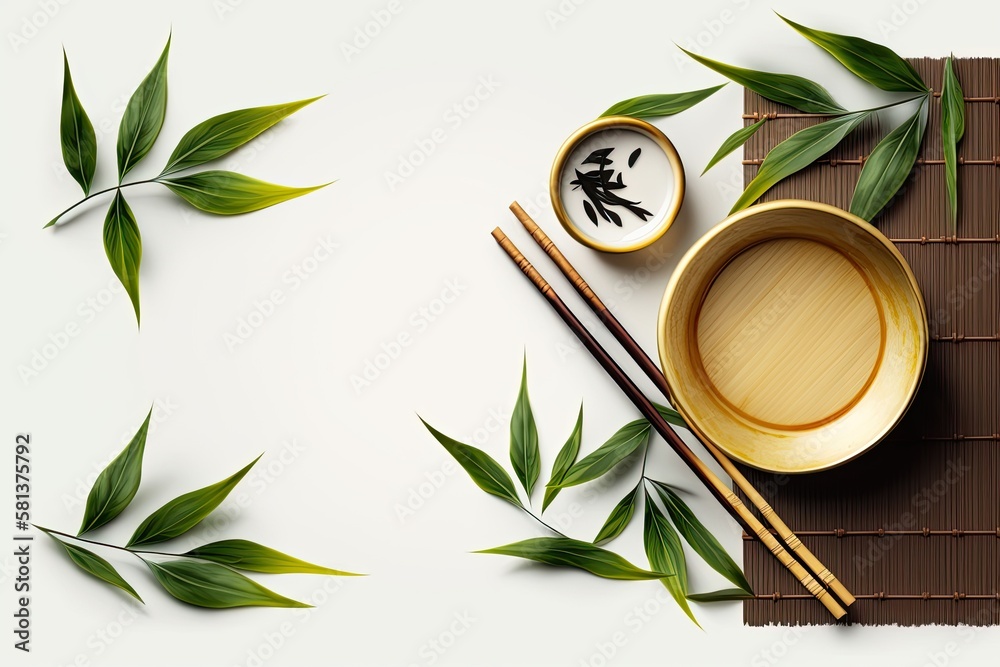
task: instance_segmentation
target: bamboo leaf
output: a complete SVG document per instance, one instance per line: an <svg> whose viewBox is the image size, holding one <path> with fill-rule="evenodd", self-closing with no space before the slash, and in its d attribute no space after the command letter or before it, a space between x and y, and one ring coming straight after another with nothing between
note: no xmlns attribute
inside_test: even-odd
<svg viewBox="0 0 1000 667"><path fill-rule="evenodd" d="M154 576L167 592L177 599L195 606L218 609L251 606L295 608L307 608L311 606L282 596L264 587L243 575L217 563L188 560L176 560L163 562L145 561Z"/></svg>
<svg viewBox="0 0 1000 667"><path fill-rule="evenodd" d="M701 175L703 175L720 161L731 153L745 144L756 132L762 128L767 119L765 116L749 126L738 129L725 140L718 150L705 167Z"/></svg>
<svg viewBox="0 0 1000 667"><path fill-rule="evenodd" d="M715 93L726 84L722 84L714 87L679 93L645 95L624 100L613 105L603 113L601 117L620 115L638 118L654 118L676 114L693 106Z"/></svg>
<svg viewBox="0 0 1000 667"><path fill-rule="evenodd" d="M171 38L169 38L160 57L150 72L140 84L128 102L119 127L117 150L119 181L148 153L154 144L161 130L165 115L167 100L167 67Z"/></svg>
<svg viewBox="0 0 1000 667"><path fill-rule="evenodd" d="M735 585L747 593L752 594L752 589L742 570L711 533L697 518L691 510L669 486L659 482L653 483L671 519L680 533L696 553L700 555L708 565Z"/></svg>
<svg viewBox="0 0 1000 667"><path fill-rule="evenodd" d="M244 145L263 132L293 113L321 98L315 97L289 103L243 109L215 116L195 126L184 135L170 157L160 176L164 176L217 159Z"/></svg>
<svg viewBox="0 0 1000 667"><path fill-rule="evenodd" d="M965 127L965 111L964 94L954 71L952 55L945 61L941 96L942 110L942 123L941 128L946 180L951 214L951 229L954 234L957 228L958 206L957 153L957 145L964 135Z"/></svg>
<svg viewBox="0 0 1000 667"><path fill-rule="evenodd" d="M527 385L526 362L526 357L523 361L521 382L517 400L512 415L510 423L510 459L516 475L524 488L529 499L540 472L540 455L537 431L530 404Z"/></svg>
<svg viewBox="0 0 1000 667"><path fill-rule="evenodd" d="M182 495L168 502L145 519L136 530L126 546L129 548L154 544L178 537L191 529L211 513L225 498L260 458L259 456L235 474L215 484Z"/></svg>
<svg viewBox="0 0 1000 667"><path fill-rule="evenodd" d="M283 186L262 181L236 173L227 171L210 170L184 176L157 179L163 184L194 207L209 213L221 215L235 215L260 210L309 193L324 187L329 184L300 188Z"/></svg>
<svg viewBox="0 0 1000 667"><path fill-rule="evenodd" d="M467 472L477 486L487 493L501 498L518 507L523 507L513 482L508 474L494 459L484 452L472 446L458 442L438 431L421 418L421 422L435 438Z"/></svg>
<svg viewBox="0 0 1000 667"><path fill-rule="evenodd" d="M886 205L907 179L917 158L927 122L927 118L924 112L924 100L922 100L916 112L908 119L883 138L864 162L850 206L851 213L869 221Z"/></svg>
<svg viewBox="0 0 1000 667"><path fill-rule="evenodd" d="M661 579L672 576L672 572L648 571L637 567L619 555L589 543L562 537L539 537L476 552L480 553L513 556L551 565L578 568L600 577L621 580L638 580Z"/></svg>
<svg viewBox="0 0 1000 667"><path fill-rule="evenodd" d="M680 413L673 409L656 403L652 403L664 420L671 424L688 429L689 428Z"/></svg>
<svg viewBox="0 0 1000 667"><path fill-rule="evenodd" d="M677 533L667 520L646 491L644 519L644 547L652 569L676 572L676 576L660 580L687 616L697 625L701 627L694 615L687 601L687 575L685 558L682 545Z"/></svg>
<svg viewBox="0 0 1000 667"><path fill-rule="evenodd" d="M561 489L556 485L564 479L566 473L574 464L579 453L582 437L583 413L583 404L581 404L576 423L569 437L560 450L553 464L550 479L545 489L542 508L543 512L555 498Z"/></svg>
<svg viewBox="0 0 1000 667"><path fill-rule="evenodd" d="M140 321L139 282L139 270L142 254L142 247L140 233L133 213L119 189L116 193L107 214L104 224L103 237L106 254L113 270L129 296L133 306L138 325Z"/></svg>
<svg viewBox="0 0 1000 667"><path fill-rule="evenodd" d="M40 526L36 526L56 542L61 545L69 557L75 564L86 572L99 579L126 592L141 602L144 602L133 588L117 571L109 562L98 555L86 549L58 538L48 530Z"/></svg>
<svg viewBox="0 0 1000 667"><path fill-rule="evenodd" d="M596 545L607 542L619 536L624 530L633 517L636 504L640 496L641 481L614 507L608 518L593 541Z"/></svg>
<svg viewBox="0 0 1000 667"><path fill-rule="evenodd" d="M753 599L754 595L748 593L740 589L734 588L729 588L710 592L689 594L687 595L687 599L691 601L707 603L725 601Z"/></svg>
<svg viewBox="0 0 1000 667"><path fill-rule="evenodd" d="M364 576L354 573L332 569L304 561L251 541L236 539L230 539L206 544L186 552L184 556L215 562L239 570L267 573L298 573L345 576Z"/></svg>
<svg viewBox="0 0 1000 667"><path fill-rule="evenodd" d="M716 72L772 101L790 106L806 113L835 114L847 113L845 109L835 101L827 90L817 83L796 75L753 70L730 65L693 53L682 48L681 50L693 59Z"/></svg>
<svg viewBox="0 0 1000 667"><path fill-rule="evenodd" d="M129 504L135 495L140 485L143 456L151 414L150 410L142 425L122 452L99 474L89 493L81 526L78 534L82 535L107 523L119 515Z"/></svg>
<svg viewBox="0 0 1000 667"><path fill-rule="evenodd" d="M65 166L71 175L81 187L85 195L89 195L96 168L97 154L97 141L94 128L76 92L72 79L68 58L64 49L64 76L60 128L61 149Z"/></svg>
<svg viewBox="0 0 1000 667"><path fill-rule="evenodd" d="M741 210L754 202L776 183L804 168L834 148L869 115L871 111L861 111L837 117L799 131L777 145L768 153L754 178L732 208L731 213Z"/></svg>
<svg viewBox="0 0 1000 667"><path fill-rule="evenodd" d="M599 448L572 466L556 487L564 488L581 484L600 477L612 469L639 447L645 445L648 441L651 429L649 422L643 419L631 422L624 426Z"/></svg>
<svg viewBox="0 0 1000 667"><path fill-rule="evenodd" d="M886 91L905 92L926 92L928 88L912 65L885 46L871 42L862 38L815 30L799 24L778 14L779 17L807 39L827 51L850 71L867 82Z"/></svg>

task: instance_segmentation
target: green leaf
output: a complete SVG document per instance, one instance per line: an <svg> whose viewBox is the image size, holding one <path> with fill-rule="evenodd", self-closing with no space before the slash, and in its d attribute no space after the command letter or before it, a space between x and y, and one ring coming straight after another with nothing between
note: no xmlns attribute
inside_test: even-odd
<svg viewBox="0 0 1000 667"><path fill-rule="evenodd" d="M556 497L561 490L557 485L564 477L567 471L572 467L579 453L582 437L583 413L583 404L581 404L576 423L569 437L560 450L553 464L550 479L545 490L542 508L543 512Z"/></svg>
<svg viewBox="0 0 1000 667"><path fill-rule="evenodd" d="M651 568L675 572L676 576L661 581L684 612L695 624L701 627L687 602L687 575L685 558L682 545L676 532L646 491L645 496L644 529L644 546Z"/></svg>
<svg viewBox="0 0 1000 667"><path fill-rule="evenodd" d="M298 573L345 576L364 576L354 573L332 569L307 562L251 541L236 539L230 539L206 544L186 552L185 556L211 561L240 570L267 573Z"/></svg>
<svg viewBox="0 0 1000 667"><path fill-rule="evenodd" d="M770 150L759 169L757 174L733 207L731 213L745 208L754 202L774 185L788 176L806 167L838 145L847 135L869 116L870 111L861 111L837 117L799 131Z"/></svg>
<svg viewBox="0 0 1000 667"><path fill-rule="evenodd" d="M688 429L689 428L680 413L673 409L663 405L655 403L653 403L654 406L660 414L668 423Z"/></svg>
<svg viewBox="0 0 1000 667"><path fill-rule="evenodd" d="M714 87L679 93L645 95L628 99L617 103L604 112L601 117L620 115L638 118L656 118L675 114L690 108L713 94L727 84L722 84Z"/></svg>
<svg viewBox="0 0 1000 667"><path fill-rule="evenodd" d="M167 100L167 64L171 40L169 38L158 61L133 94L127 105L119 127L117 150L119 182L152 148L161 130L165 115Z"/></svg>
<svg viewBox="0 0 1000 667"><path fill-rule="evenodd" d="M145 519L136 530L126 546L129 548L154 544L178 537L192 528L209 515L225 498L260 458L259 456L235 474L215 484L182 495L168 502Z"/></svg>
<svg viewBox="0 0 1000 667"><path fill-rule="evenodd" d="M608 518L593 541L597 545L611 540L619 536L627 526L634 514L636 504L640 496L641 481L636 487L625 496L613 509Z"/></svg>
<svg viewBox="0 0 1000 667"><path fill-rule="evenodd" d="M89 195L96 168L97 154L97 141L94 128L76 92L72 79L68 58L64 49L64 77L60 129L61 146L64 163L71 176L79 183L85 195Z"/></svg>
<svg viewBox="0 0 1000 667"><path fill-rule="evenodd" d="M907 179L917 158L927 122L923 99L916 112L906 121L897 127L879 142L863 165L850 206L851 213L869 221L886 205Z"/></svg>
<svg viewBox="0 0 1000 667"><path fill-rule="evenodd" d="M132 304L138 324L140 320L139 281L139 270L142 254L142 247L140 233L133 213L123 196L121 190L117 190L104 222L103 237L106 254L113 270L128 294Z"/></svg>
<svg viewBox="0 0 1000 667"><path fill-rule="evenodd" d="M681 50L696 61L737 83L775 102L787 105L807 113L834 114L846 113L845 109L835 101L827 90L815 82L796 75L758 71L730 65L693 53L682 48Z"/></svg>
<svg viewBox="0 0 1000 667"><path fill-rule="evenodd" d="M654 482L654 486L662 499L669 515L680 533L696 553L700 555L708 565L735 585L747 593L752 594L752 588L746 579L742 570L718 541L698 519L691 510L670 487L660 482Z"/></svg>
<svg viewBox="0 0 1000 667"><path fill-rule="evenodd" d="M581 484L597 478L608 472L638 448L648 442L651 429L649 422L643 419L631 422L624 426L599 448L572 466L555 487L564 488Z"/></svg>
<svg viewBox="0 0 1000 667"><path fill-rule="evenodd" d="M660 579L673 576L671 572L649 571L637 567L619 555L589 543L563 537L538 537L503 546L476 552L512 556L556 566L566 566L581 569L600 577L621 580L639 580Z"/></svg>
<svg viewBox="0 0 1000 667"><path fill-rule="evenodd" d="M260 210L309 193L324 187L329 184L300 188L283 186L265 182L236 173L227 171L210 170L179 177L157 179L163 184L194 207L209 213L221 215L235 215Z"/></svg>
<svg viewBox="0 0 1000 667"><path fill-rule="evenodd" d="M141 602L143 602L141 598L128 582L124 579L110 563L96 554L79 546L64 541L58 538L48 530L40 526L36 526L55 541L62 546L72 561L79 567L93 576L126 592Z"/></svg>
<svg viewBox="0 0 1000 667"><path fill-rule="evenodd" d="M707 603L725 601L753 599L755 596L740 589L730 588L710 592L689 594L687 595L687 599L691 601Z"/></svg>
<svg viewBox="0 0 1000 667"><path fill-rule="evenodd" d="M951 229L954 234L957 228L958 205L957 162L957 145L964 135L965 127L965 111L964 94L953 69L953 56L945 61L941 96L942 112L942 123L941 128L946 180L951 214Z"/></svg>
<svg viewBox="0 0 1000 667"><path fill-rule="evenodd" d="M513 482L508 474L494 459L484 452L472 446L461 443L452 439L435 429L421 418L421 422L435 438L467 472L477 486L487 493L501 498L518 507L523 507Z"/></svg>
<svg viewBox="0 0 1000 667"><path fill-rule="evenodd" d="M738 129L726 139L704 169L702 175L731 153L743 145L759 130L763 127L764 123L769 119L765 116L749 126Z"/></svg>
<svg viewBox="0 0 1000 667"><path fill-rule="evenodd" d="M170 157L160 176L164 176L179 171L200 165L223 156L245 144L286 117L317 100L322 96L283 104L243 109L215 116L197 125L184 135Z"/></svg>
<svg viewBox="0 0 1000 667"><path fill-rule="evenodd" d="M187 560L161 562L145 561L154 576L168 593L179 600L196 606L216 609L251 606L295 608L307 608L312 606L282 596L264 587L243 575L217 563Z"/></svg>
<svg viewBox="0 0 1000 667"><path fill-rule="evenodd" d="M510 459L516 475L520 481L529 498L540 473L540 455L537 431L530 404L527 385L526 362L526 357L523 361L521 383L517 399L510 422Z"/></svg>
<svg viewBox="0 0 1000 667"><path fill-rule="evenodd" d="M151 409L143 423L124 450L101 472L95 481L88 496L84 515L78 535L82 535L107 523L116 517L128 506L140 486L143 456L151 413Z"/></svg>
<svg viewBox="0 0 1000 667"><path fill-rule="evenodd" d="M926 92L928 87L913 67L889 48L858 37L842 35L812 29L794 22L778 14L779 17L807 39L828 52L854 74L871 84L886 91L905 92Z"/></svg>

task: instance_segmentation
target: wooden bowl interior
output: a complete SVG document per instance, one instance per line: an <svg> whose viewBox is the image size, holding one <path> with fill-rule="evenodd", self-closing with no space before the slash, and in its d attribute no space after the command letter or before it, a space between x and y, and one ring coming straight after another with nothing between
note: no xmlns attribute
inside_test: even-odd
<svg viewBox="0 0 1000 667"><path fill-rule="evenodd" d="M660 314L660 359L676 405L696 431L736 459L762 469L791 473L824 469L849 460L878 442L897 422L907 408L920 381L926 356L927 326L922 300L906 263L888 241L866 223L835 208L801 202L777 202L748 209L720 224L691 250L670 282Z"/></svg>

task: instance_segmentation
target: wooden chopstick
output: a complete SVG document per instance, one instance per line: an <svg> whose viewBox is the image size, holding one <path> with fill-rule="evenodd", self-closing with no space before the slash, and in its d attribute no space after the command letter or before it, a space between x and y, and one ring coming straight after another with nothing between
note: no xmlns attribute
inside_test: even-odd
<svg viewBox="0 0 1000 667"><path fill-rule="evenodd" d="M756 535L779 561L801 582L804 587L826 607L835 618L840 619L847 613L837 601L781 544L741 501L687 446L659 413L656 408L624 372L565 304L554 290L498 227L492 231L493 237L549 303L586 348L645 417L717 499L747 532Z"/></svg>
<svg viewBox="0 0 1000 667"><path fill-rule="evenodd" d="M670 393L661 370L644 351L576 270L555 244L515 201L510 205L510 209L535 241L552 260L577 291L666 399L670 401ZM806 564L825 586L829 587L847 607L855 603L855 598L835 576L802 542L780 518L767 502L724 453L712 443L699 438L699 441L749 499L789 548Z"/></svg>

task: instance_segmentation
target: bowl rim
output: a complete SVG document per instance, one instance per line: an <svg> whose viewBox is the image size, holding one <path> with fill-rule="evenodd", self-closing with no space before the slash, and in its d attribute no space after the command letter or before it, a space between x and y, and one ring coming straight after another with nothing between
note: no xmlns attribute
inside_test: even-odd
<svg viewBox="0 0 1000 667"><path fill-rule="evenodd" d="M929 328L923 295L910 266L892 242L872 224L849 212L832 205L800 199L782 199L754 205L731 214L721 221L697 240L685 254L675 268L665 289L657 315L657 343L660 366L670 393L670 400L676 410L682 415L694 434L701 440L710 442L721 449L728 457L759 470L783 474L800 474L827 470L843 465L868 451L883 440L890 431L897 426L912 404L922 382L927 363L929 348ZM709 438L696 422L678 394L667 370L669 366L666 350L666 332L667 312L673 294L686 268L711 241L745 219L759 214L781 209L803 209L817 211L835 216L853 225L873 238L886 248L902 272L915 297L918 308L919 360L908 387L906 401L887 418L883 425L867 443L837 460L816 465L806 465L791 469L766 467L759 462L733 452L727 445Z"/></svg>
<svg viewBox="0 0 1000 667"><path fill-rule="evenodd" d="M685 194L685 178L683 164L674 145L659 128L643 120L628 116L603 116L580 127L561 145L552 166L549 179L549 196L557 219L570 236L580 243L599 251L611 253L628 253L647 247L661 238L672 225L680 210ZM629 244L610 244L593 239L582 233L570 218L560 195L561 174L570 155L580 142L595 132L622 127L642 132L654 140L667 156L674 174L674 196L659 228L654 233Z"/></svg>

